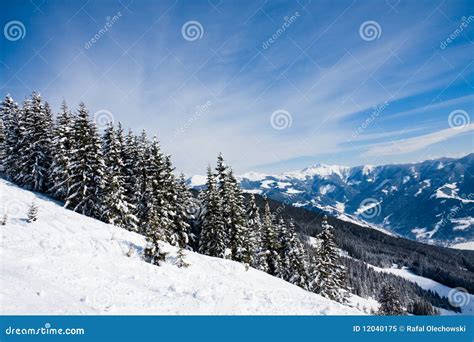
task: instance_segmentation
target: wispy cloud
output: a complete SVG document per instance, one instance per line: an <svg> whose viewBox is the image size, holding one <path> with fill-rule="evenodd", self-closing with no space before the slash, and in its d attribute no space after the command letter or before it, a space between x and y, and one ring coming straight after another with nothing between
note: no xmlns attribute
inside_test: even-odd
<svg viewBox="0 0 474 342"><path fill-rule="evenodd" d="M464 134L474 130L474 124L470 124L462 129L449 128L428 134L411 138L378 145L372 147L363 154L367 156L382 156L402 154L408 153L420 150L434 144L439 143L452 138L460 134Z"/></svg>
<svg viewBox="0 0 474 342"><path fill-rule="evenodd" d="M442 1L429 3L404 2L394 5L378 1L370 2L340 1L330 5L320 1L302 2L256 2L165 1L145 3L131 2L126 9L120 1L94 5L85 1L72 6L46 2L41 5L50 25L41 24L45 14L10 1L2 14L16 12L27 28L27 44L8 42L2 50L1 72L5 75L0 86L3 93L12 93L19 101L33 89L40 90L56 109L64 97L73 107L82 99L93 112L103 109L111 111L116 119L136 131L147 129L150 135L157 135L167 153L171 154L178 170L189 174L203 172L207 164L213 162L217 153L222 151L239 172L270 165L280 171L303 166L308 162L328 162L344 164L359 164L380 149L379 162L385 162L391 140L427 132L439 131L447 126L447 116L454 109L468 110L473 100L472 87L474 83L470 53L473 45L465 34L456 38L456 42L441 50L438 45L459 25L460 18L469 11L469 1L459 1L455 5L445 6ZM105 18L119 11L123 13L119 21L90 48L86 50L82 47L100 28ZM375 106L389 101L389 107L355 139L350 139L352 132L364 122ZM377 21L381 28L381 35L373 41L365 41L359 34L359 26L368 19ZM189 20L199 21L203 28L203 37L194 41L183 39L180 28ZM269 118L278 109L291 114L292 125L283 130L275 130ZM266 50L262 46L297 10L300 15ZM196 116L197 109L210 101L210 105ZM53 39L45 48L40 49L49 39Z"/></svg>

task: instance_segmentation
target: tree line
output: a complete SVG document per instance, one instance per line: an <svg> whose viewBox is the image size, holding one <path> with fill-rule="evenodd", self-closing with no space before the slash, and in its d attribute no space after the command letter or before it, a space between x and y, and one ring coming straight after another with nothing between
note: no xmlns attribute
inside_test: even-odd
<svg viewBox="0 0 474 342"><path fill-rule="evenodd" d="M179 247L179 254L183 257L182 249L193 249L206 255L234 260L256 268L308 290L341 302L345 300L346 286L345 270L334 242L333 227L325 220L322 232L318 236L319 243L315 253L310 253L296 231L294 223L271 213L267 202L261 214L253 197L247 202L231 168L226 165L222 156L218 156L216 169L207 169L207 185L199 195L197 204L187 186L184 176L175 176L170 156L163 153L156 137L149 139L145 131L136 136L131 130L125 133L120 123L116 126L111 123L101 132L90 118L85 103L80 103L76 112L71 111L64 101L58 114L54 118L51 108L38 93L34 92L20 107L9 94L1 104L0 129L0 150L1 170L7 179L26 189L45 193L62 202L66 208L146 236L147 244L143 254L146 261L159 265L165 256L160 249L160 241ZM197 226L197 235L192 232L191 226Z"/></svg>

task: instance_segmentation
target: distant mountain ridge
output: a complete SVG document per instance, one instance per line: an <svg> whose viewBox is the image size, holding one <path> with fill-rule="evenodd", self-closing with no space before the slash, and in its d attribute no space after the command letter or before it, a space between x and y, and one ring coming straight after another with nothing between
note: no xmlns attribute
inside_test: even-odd
<svg viewBox="0 0 474 342"><path fill-rule="evenodd" d="M365 224L416 240L435 244L450 245L474 240L474 153L461 158L443 158L410 164L396 164L376 166L366 165L351 167L319 164L297 171L274 175L252 172L238 176L242 188L249 192L259 193L275 200L314 211L323 211L344 220ZM194 176L187 181L194 187L201 187L205 180L202 176Z"/></svg>

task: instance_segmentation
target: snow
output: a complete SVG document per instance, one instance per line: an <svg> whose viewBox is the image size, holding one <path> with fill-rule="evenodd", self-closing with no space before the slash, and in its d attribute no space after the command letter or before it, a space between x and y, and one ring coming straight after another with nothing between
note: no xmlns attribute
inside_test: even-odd
<svg viewBox="0 0 474 342"><path fill-rule="evenodd" d="M291 183L285 182L278 182L276 183L278 188L282 189L286 189L285 188L292 185Z"/></svg>
<svg viewBox="0 0 474 342"><path fill-rule="evenodd" d="M265 181L261 182L261 188L269 189L271 185L275 183L275 181L271 180L263 180Z"/></svg>
<svg viewBox="0 0 474 342"><path fill-rule="evenodd" d="M341 213L344 213L345 211L345 203L340 202L336 202L336 205L335 206L337 210Z"/></svg>
<svg viewBox="0 0 474 342"><path fill-rule="evenodd" d="M319 191L322 195L325 195L334 191L336 186L329 184L327 185L320 186Z"/></svg>
<svg viewBox="0 0 474 342"><path fill-rule="evenodd" d="M474 203L474 200L470 199L463 198L458 196L458 191L459 191L457 187L456 182L452 183L449 183L445 184L437 189L435 195L436 199L437 198L455 199L460 201L463 203Z"/></svg>
<svg viewBox="0 0 474 342"><path fill-rule="evenodd" d="M246 179L252 181L261 181L265 179L268 175L262 173L254 172L249 172L237 177L239 180Z"/></svg>
<svg viewBox="0 0 474 342"><path fill-rule="evenodd" d="M417 192L414 196L416 197L422 193L424 189L425 189L431 186L431 180L429 179L425 180L423 180L419 189Z"/></svg>
<svg viewBox="0 0 474 342"><path fill-rule="evenodd" d="M260 194L260 196L263 192L262 190L258 189L245 189L242 191L247 193L254 194Z"/></svg>
<svg viewBox="0 0 474 342"><path fill-rule="evenodd" d="M192 187L196 187L200 186L205 185L207 181L207 177L204 175L193 175L189 180L189 186Z"/></svg>
<svg viewBox="0 0 474 342"><path fill-rule="evenodd" d="M285 191L289 194L296 194L303 193L303 191L297 190L293 188L289 188Z"/></svg>
<svg viewBox="0 0 474 342"><path fill-rule="evenodd" d="M399 276L417 284L422 288L426 290L430 290L438 294L443 297L451 298L453 295L453 289L449 287L439 283L431 279L425 277L419 276L411 272L408 268L404 267L400 268L395 267L387 268L382 268L367 264L370 267L379 272L390 273ZM474 315L474 295L466 294L466 296L469 296L469 300L466 300L467 304L461 308L463 314ZM443 313L455 314L453 312L444 310Z"/></svg>
<svg viewBox="0 0 474 342"><path fill-rule="evenodd" d="M362 168L362 174L365 176L369 175L375 168L375 166L371 165L364 165Z"/></svg>
<svg viewBox="0 0 474 342"><path fill-rule="evenodd" d="M453 231L459 231L466 230L470 228L474 225L474 217L467 217L463 218L453 219L450 221L456 225L453 227Z"/></svg>
<svg viewBox="0 0 474 342"><path fill-rule="evenodd" d="M0 314L6 315L25 314L45 315L58 314L186 314L190 315L197 314L329 315L362 314L358 310L340 304L304 290L272 276L232 261L214 258L187 251L185 258L191 267L179 269L175 264L177 249L163 243L163 249L169 253L165 264L159 267L144 262L139 256L145 244L143 236L125 230L78 214L63 208L57 203L41 196L18 188L4 180L0 180L0 207L2 212L9 211L9 220L5 226L1 226L0 273ZM34 198L39 208L38 221L31 223L25 222L26 210Z"/></svg>
<svg viewBox="0 0 474 342"><path fill-rule="evenodd" d="M378 301L372 298L363 298L356 295L351 294L348 299L348 305L356 308L363 311L363 312L368 314L372 314L375 312L377 312L380 305Z"/></svg>
<svg viewBox="0 0 474 342"><path fill-rule="evenodd" d="M474 241L470 241L472 242L465 242L456 244L451 246L451 248L457 249L470 250L474 250Z"/></svg>
<svg viewBox="0 0 474 342"><path fill-rule="evenodd" d="M330 165L319 164L306 168L301 171L294 171L281 174L286 177L299 179L302 180L306 179L308 177L319 176L322 178L326 179L333 175L338 175L341 179L345 179L347 175L350 168L346 166Z"/></svg>

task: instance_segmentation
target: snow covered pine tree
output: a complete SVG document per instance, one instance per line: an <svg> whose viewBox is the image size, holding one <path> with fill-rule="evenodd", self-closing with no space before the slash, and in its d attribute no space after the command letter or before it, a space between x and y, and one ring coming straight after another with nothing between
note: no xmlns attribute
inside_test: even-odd
<svg viewBox="0 0 474 342"><path fill-rule="evenodd" d="M399 297L394 287L386 283L382 288L380 293L380 297L379 299L380 305L378 313L380 315L403 315L404 313L403 307L401 305Z"/></svg>
<svg viewBox="0 0 474 342"><path fill-rule="evenodd" d="M339 253L334 241L333 228L327 221L327 217L325 216L322 223L322 232L316 237L320 240L320 244L317 250L317 255L315 272L312 289L313 291L331 299L341 302L345 302L344 288L345 290L345 271L340 261Z"/></svg>

